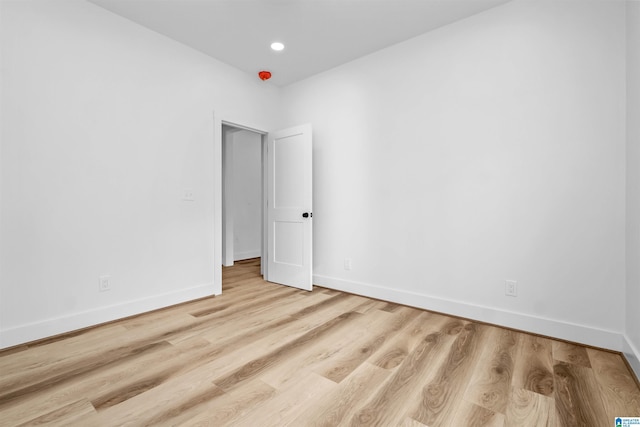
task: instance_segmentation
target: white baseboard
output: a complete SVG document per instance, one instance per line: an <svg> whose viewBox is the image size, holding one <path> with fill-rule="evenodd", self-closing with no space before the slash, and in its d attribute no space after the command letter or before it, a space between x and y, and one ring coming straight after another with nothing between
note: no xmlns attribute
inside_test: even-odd
<svg viewBox="0 0 640 427"><path fill-rule="evenodd" d="M622 351L629 364L633 370L637 378L640 379L640 350L634 346L631 340L625 334L624 339L624 347Z"/></svg>
<svg viewBox="0 0 640 427"><path fill-rule="evenodd" d="M257 258L261 257L261 251L262 250L258 249L256 250L240 252L234 254L234 261L238 261L248 259Z"/></svg>
<svg viewBox="0 0 640 427"><path fill-rule="evenodd" d="M213 295L214 289L212 284L205 284L178 291L94 309L27 324L0 331L0 349L9 347L60 334L96 325L134 315L196 299Z"/></svg>
<svg viewBox="0 0 640 427"><path fill-rule="evenodd" d="M417 293L319 275L315 275L314 284L324 287L419 308L474 320L546 336L616 351L623 351L623 335L615 331L607 330L514 312L457 301L439 298Z"/></svg>

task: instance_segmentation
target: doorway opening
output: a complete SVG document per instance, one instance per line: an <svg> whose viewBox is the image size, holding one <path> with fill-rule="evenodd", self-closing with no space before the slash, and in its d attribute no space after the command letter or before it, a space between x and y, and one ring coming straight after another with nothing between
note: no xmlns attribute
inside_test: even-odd
<svg viewBox="0 0 640 427"><path fill-rule="evenodd" d="M265 189L265 178L266 133L224 122L222 126L222 266L227 267L233 266L235 262L258 258L260 266L260 274L265 275L264 266L266 262L265 215L266 194Z"/></svg>
<svg viewBox="0 0 640 427"><path fill-rule="evenodd" d="M234 224L237 216L233 209L233 164L229 159L236 146L229 143L239 131L248 131L259 135L261 162L260 167L255 167L262 178L260 211L260 273L267 281L312 291L312 129L310 123L268 133L219 120L214 116L214 163L220 173L214 173L214 234L213 295L222 294L222 267L235 262L236 231L238 227Z"/></svg>

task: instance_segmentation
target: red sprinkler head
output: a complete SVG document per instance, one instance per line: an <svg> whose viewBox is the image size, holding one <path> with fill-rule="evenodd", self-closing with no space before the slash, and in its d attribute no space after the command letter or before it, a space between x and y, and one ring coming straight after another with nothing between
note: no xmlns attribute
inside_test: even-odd
<svg viewBox="0 0 640 427"><path fill-rule="evenodd" d="M264 70L258 72L258 75L261 80L265 81L271 78L272 77L272 73L269 71L264 71Z"/></svg>

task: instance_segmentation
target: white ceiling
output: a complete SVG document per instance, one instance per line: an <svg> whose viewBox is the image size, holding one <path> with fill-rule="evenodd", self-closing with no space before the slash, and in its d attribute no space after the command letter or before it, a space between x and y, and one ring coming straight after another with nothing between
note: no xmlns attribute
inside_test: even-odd
<svg viewBox="0 0 640 427"><path fill-rule="evenodd" d="M467 17L511 0L88 0L93 3L189 46L257 77L257 72L264 69L274 73L270 82L279 86L287 85L447 24ZM282 52L271 51L270 44L274 41L282 41L286 47Z"/></svg>

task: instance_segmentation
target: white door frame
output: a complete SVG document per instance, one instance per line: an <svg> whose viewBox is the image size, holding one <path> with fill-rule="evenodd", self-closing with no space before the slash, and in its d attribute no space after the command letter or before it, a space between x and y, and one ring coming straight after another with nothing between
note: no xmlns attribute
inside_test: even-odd
<svg viewBox="0 0 640 427"><path fill-rule="evenodd" d="M224 120L218 117L214 112L214 198L214 203L213 252L213 295L220 295L222 292L222 245L223 223L222 219L223 207L223 193L222 189L223 181L223 173L222 169L223 161L222 149L223 139L223 125L257 133L262 135L263 192L262 215L262 258L267 256L266 221L266 198L267 194L266 189L266 154L267 132L259 129ZM266 263L261 262L261 273L266 276Z"/></svg>
<svg viewBox="0 0 640 427"><path fill-rule="evenodd" d="M226 267L234 265L234 219L232 205L233 171L230 166L233 165L233 154L232 134L236 131L236 128L230 128L223 124L222 137L222 171L223 175L222 180L222 265Z"/></svg>

